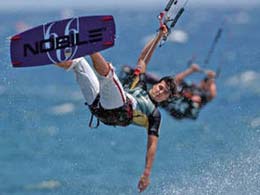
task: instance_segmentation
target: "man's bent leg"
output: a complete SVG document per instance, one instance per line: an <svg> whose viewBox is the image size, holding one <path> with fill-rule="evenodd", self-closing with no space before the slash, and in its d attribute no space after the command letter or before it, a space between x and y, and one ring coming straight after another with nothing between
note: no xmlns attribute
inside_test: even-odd
<svg viewBox="0 0 260 195"><path fill-rule="evenodd" d="M100 102L103 108L108 109L113 109L118 108L122 106L126 103L126 96L123 87L114 71L112 64L108 64L109 66L109 71L106 76L97 75L99 80L100 86Z"/></svg>
<svg viewBox="0 0 260 195"><path fill-rule="evenodd" d="M90 56L93 62L93 65L98 75L97 75L99 80L100 86L100 102L103 108L108 109L114 109L123 106L126 101L126 98L122 85L119 80L113 69L112 65L107 62L100 53L99 54L98 52L91 55Z"/></svg>
<svg viewBox="0 0 260 195"><path fill-rule="evenodd" d="M73 62L72 66L74 66L74 68L73 69L76 75L76 78L77 82L79 85L83 95L88 105L90 105L93 103L100 91L100 85L96 75L93 70L88 63L85 58L77 58L79 59L74 59Z"/></svg>
<svg viewBox="0 0 260 195"><path fill-rule="evenodd" d="M91 55L90 56L92 60L93 64L94 67L98 74L102 76L106 76L109 72L110 71L110 67L107 62L100 53L96 52L98 53L95 53Z"/></svg>

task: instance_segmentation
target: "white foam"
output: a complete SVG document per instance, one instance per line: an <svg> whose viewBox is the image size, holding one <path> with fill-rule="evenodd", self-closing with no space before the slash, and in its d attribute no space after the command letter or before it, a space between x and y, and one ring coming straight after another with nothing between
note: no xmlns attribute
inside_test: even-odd
<svg viewBox="0 0 260 195"><path fill-rule="evenodd" d="M183 175L183 178L175 179L177 180L173 185L171 182L161 185L160 190L162 195L170 195L174 194L178 195L187 194L191 195L200 194L251 194L252 192L256 192L252 194L259 194L260 191L257 185L259 181L260 173L258 169L259 160L259 152L255 153L257 154L242 155L238 158L227 161L219 161L213 162L208 169L202 169L199 174L195 175Z"/></svg>
<svg viewBox="0 0 260 195"><path fill-rule="evenodd" d="M258 85L260 81L260 73L257 72L252 70L248 70L246 71L241 73L237 75L233 76L228 79L227 78L226 84L233 87L237 87L241 89L244 89L251 90L257 93L260 93L259 87Z"/></svg>
<svg viewBox="0 0 260 195"><path fill-rule="evenodd" d="M182 44L187 42L188 40L188 34L185 32L181 30L175 30L169 35L168 40L176 43L182 43Z"/></svg>
<svg viewBox="0 0 260 195"><path fill-rule="evenodd" d="M260 117L256 117L258 118L254 118L251 122L250 124L252 128L256 128L260 127Z"/></svg>
<svg viewBox="0 0 260 195"><path fill-rule="evenodd" d="M51 108L51 110L52 114L59 115L64 115L72 112L76 109L75 108L74 104L70 103L63 103L65 104L58 105Z"/></svg>
<svg viewBox="0 0 260 195"><path fill-rule="evenodd" d="M244 84L244 85L248 86L246 85L250 85L254 82L258 81L260 79L260 75L257 73L253 71L247 71L241 74L241 80Z"/></svg>
<svg viewBox="0 0 260 195"><path fill-rule="evenodd" d="M50 190L55 189L61 186L61 183L59 181L55 180L46 180L48 181L43 181L38 183L32 184L30 184L23 187L27 190Z"/></svg>
<svg viewBox="0 0 260 195"><path fill-rule="evenodd" d="M174 30L168 37L167 41L178 43L184 44L185 43L188 41L188 35L185 31L179 30ZM151 34L149 35L148 35L142 39L142 43L145 44L149 42L151 40L155 38L156 34Z"/></svg>

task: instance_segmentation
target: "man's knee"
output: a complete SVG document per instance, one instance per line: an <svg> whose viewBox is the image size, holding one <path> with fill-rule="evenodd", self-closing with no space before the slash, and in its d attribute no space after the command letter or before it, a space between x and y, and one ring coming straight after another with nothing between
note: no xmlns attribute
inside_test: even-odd
<svg viewBox="0 0 260 195"><path fill-rule="evenodd" d="M100 76L105 76L109 73L110 69L110 67L106 60L104 58L101 54L97 52L98 53L95 53L91 55L90 56L92 60L93 64L94 67L98 74L102 75Z"/></svg>

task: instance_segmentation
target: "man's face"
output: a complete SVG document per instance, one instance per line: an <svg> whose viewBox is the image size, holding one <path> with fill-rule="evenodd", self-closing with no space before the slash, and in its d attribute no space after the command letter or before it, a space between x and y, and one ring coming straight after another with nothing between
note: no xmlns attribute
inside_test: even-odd
<svg viewBox="0 0 260 195"><path fill-rule="evenodd" d="M149 91L152 98L154 100L159 103L168 99L170 95L170 88L169 90L168 86L164 80L162 81L161 82L154 85L153 86L150 91Z"/></svg>

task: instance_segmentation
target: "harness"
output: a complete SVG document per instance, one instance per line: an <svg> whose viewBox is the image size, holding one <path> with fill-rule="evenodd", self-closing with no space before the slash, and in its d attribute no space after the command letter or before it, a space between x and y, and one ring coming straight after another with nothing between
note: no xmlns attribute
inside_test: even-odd
<svg viewBox="0 0 260 195"><path fill-rule="evenodd" d="M91 118L89 123L89 127L92 128L96 128L98 127L100 123L98 122L100 121L107 125L114 126L125 126L129 125L132 121L133 117L133 113L132 104L131 100L127 97L126 102L124 105L118 108L112 109L105 109L101 106L100 101L100 96L98 95L92 105L88 105L91 112L92 113ZM94 126L92 125L94 115L97 119L97 123L96 126Z"/></svg>

